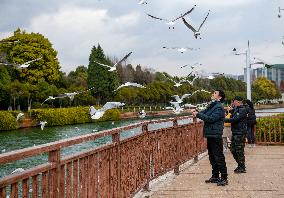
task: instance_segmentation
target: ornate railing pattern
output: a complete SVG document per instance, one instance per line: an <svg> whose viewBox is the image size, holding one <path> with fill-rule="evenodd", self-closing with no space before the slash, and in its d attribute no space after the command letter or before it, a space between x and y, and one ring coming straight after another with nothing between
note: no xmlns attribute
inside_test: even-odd
<svg viewBox="0 0 284 198"><path fill-rule="evenodd" d="M189 117L180 117L155 121L149 121L124 127L103 131L98 133L85 135L64 140L2 154L0 154L0 165L23 159L45 153L48 153L48 162L28 169L20 173L13 174L0 179L0 198L4 198L8 195L11 197L67 197L89 197L93 198L98 197L132 197L135 193L143 188L147 189L149 186L149 181L171 170L178 174L179 172L179 165L195 157L206 150L206 141L203 137L202 128L204 123L194 120L192 123L182 124L177 123L183 120L193 119ZM63 158L61 158L60 153L61 149L67 147L107 136L112 136L112 142L96 148L85 150ZM124 131L129 130L139 128L141 132L131 137L122 139L121 134ZM153 130L149 129L151 125L159 123L160 125L167 122L171 122L172 126Z"/></svg>

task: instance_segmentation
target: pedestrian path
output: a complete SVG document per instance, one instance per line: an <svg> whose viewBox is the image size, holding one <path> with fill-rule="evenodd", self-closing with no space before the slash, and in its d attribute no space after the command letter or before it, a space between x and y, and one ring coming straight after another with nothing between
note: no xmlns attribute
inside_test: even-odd
<svg viewBox="0 0 284 198"><path fill-rule="evenodd" d="M176 176L169 181L163 183L152 187L148 197L155 198L181 198L185 197L204 198L228 198L233 197L270 198L284 198L284 146L258 146L254 148L246 148L245 150L247 173L243 174L238 174L232 173L236 166L236 164L230 152L225 153L229 176L229 185L224 187L222 186L216 186L216 184L207 184L203 182L211 176L211 167L207 156L202 159L197 163L180 172L180 175Z"/></svg>

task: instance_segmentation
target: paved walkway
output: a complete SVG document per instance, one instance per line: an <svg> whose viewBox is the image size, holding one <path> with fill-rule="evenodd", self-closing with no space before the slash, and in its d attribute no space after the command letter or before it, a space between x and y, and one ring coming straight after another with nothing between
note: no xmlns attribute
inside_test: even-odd
<svg viewBox="0 0 284 198"><path fill-rule="evenodd" d="M166 183L157 185L158 187L153 186L149 197L154 198L181 198L185 197L204 198L218 198L241 197L266 198L284 198L284 146L258 146L254 148L246 148L245 152L246 158L247 173L243 174L234 174L233 171L236 166L236 164L230 152L225 153L229 176L229 185L224 187L220 187L215 184L205 184L204 181L210 177L211 173L211 165L210 167L208 156L205 157L195 164L182 171L179 176L174 176L170 181L166 181Z"/></svg>

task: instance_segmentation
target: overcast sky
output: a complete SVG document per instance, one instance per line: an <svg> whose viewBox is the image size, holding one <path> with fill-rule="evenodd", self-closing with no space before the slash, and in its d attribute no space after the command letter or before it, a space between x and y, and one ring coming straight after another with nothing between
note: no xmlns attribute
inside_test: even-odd
<svg viewBox="0 0 284 198"><path fill-rule="evenodd" d="M165 71L172 75L184 76L188 71L178 68L183 65L198 62L203 64L202 69L211 72L218 72L232 74L242 74L245 63L245 56L232 56L232 50L235 46L241 52L246 51L247 40L250 40L252 56L261 58L271 63L284 63L284 56L278 57L284 54L284 47L281 43L284 35L284 10L282 18L277 17L279 5L284 9L284 0L176 0L172 1L158 0L148 0L148 5L138 5L138 0L49 0L45 1L39 0L0 0L0 39L11 36L13 31L18 27L29 32L39 32L49 39L58 53L58 57L63 71L68 72L75 69L79 65L88 65L88 59L92 46L100 43L107 56L121 58L129 52L133 51L127 62L134 65L138 64L159 71ZM144 13L148 13L158 17L172 19L191 9L195 4L197 5L193 12L185 18L196 27L198 27L210 8L210 15L201 30L201 39L196 40L190 30L179 19L174 30L169 30L165 23L151 18ZM182 54L174 50L168 50L162 49L163 46L172 47L188 47L201 48L197 51L188 51Z"/></svg>

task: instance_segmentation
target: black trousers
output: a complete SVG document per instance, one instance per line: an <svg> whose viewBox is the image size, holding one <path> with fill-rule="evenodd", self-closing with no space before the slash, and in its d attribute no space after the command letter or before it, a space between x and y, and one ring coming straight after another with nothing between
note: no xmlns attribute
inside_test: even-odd
<svg viewBox="0 0 284 198"><path fill-rule="evenodd" d="M219 138L207 138L207 146L210 163L212 167L212 177L219 177L219 175L220 173L222 178L227 178L227 169L225 159L225 157L223 153L223 142L221 137Z"/></svg>

